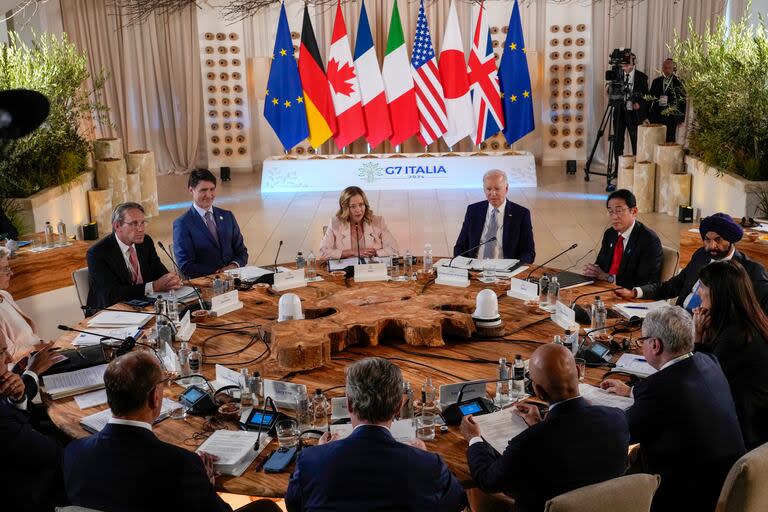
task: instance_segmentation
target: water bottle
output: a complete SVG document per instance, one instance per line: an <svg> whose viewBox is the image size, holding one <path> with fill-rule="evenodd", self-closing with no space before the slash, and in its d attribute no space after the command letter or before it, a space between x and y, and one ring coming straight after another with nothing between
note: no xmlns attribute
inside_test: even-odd
<svg viewBox="0 0 768 512"><path fill-rule="evenodd" d="M563 345L563 343L561 335L554 335L553 340L553 344L559 345Z"/></svg>
<svg viewBox="0 0 768 512"><path fill-rule="evenodd" d="M510 376L506 358L502 357L499 359L498 374L498 378L504 380L496 383L496 394L495 399L497 406L502 407L510 402L510 398L509 380Z"/></svg>
<svg viewBox="0 0 768 512"><path fill-rule="evenodd" d="M521 355L517 354L515 357L514 367L513 368L513 390L516 396L522 396L525 392L525 385L524 381L525 377L525 367L524 362Z"/></svg>
<svg viewBox="0 0 768 512"><path fill-rule="evenodd" d="M66 226L62 220L60 220L57 225L58 238L59 240L59 245L63 246L67 244L67 239Z"/></svg>
<svg viewBox="0 0 768 512"><path fill-rule="evenodd" d="M543 308L548 307L548 289L550 281L549 277L545 272L539 280L539 286L538 284L539 294L539 305Z"/></svg>
<svg viewBox="0 0 768 512"><path fill-rule="evenodd" d="M560 285L556 276L553 276L549 284L547 292L547 299L548 305L550 309L554 310L559 299Z"/></svg>
<svg viewBox="0 0 768 512"><path fill-rule="evenodd" d="M179 320L178 303L178 299L174 290L171 290L169 293L167 306L168 310L168 315L172 322L178 322Z"/></svg>
<svg viewBox="0 0 768 512"><path fill-rule="evenodd" d="M262 379L259 371L255 370L251 376L249 381L249 385L251 392L253 407L259 406L259 397L262 393Z"/></svg>
<svg viewBox="0 0 768 512"><path fill-rule="evenodd" d="M196 374L200 374L202 366L202 354L198 350L198 346L193 346L189 355L188 358L189 369L190 375ZM204 383L203 379L199 377L192 377L189 382L194 385L200 385Z"/></svg>
<svg viewBox="0 0 768 512"><path fill-rule="evenodd" d="M172 339L173 333L172 328L166 316L168 315L168 302L161 296L159 296L155 303L155 311L158 315L156 318L156 329L157 333L156 340L156 349L161 357L165 355L166 343L172 345Z"/></svg>
<svg viewBox="0 0 768 512"><path fill-rule="evenodd" d="M179 364L180 370L180 377L187 377L190 375L189 356L191 352L189 346L188 342L182 341L178 353Z"/></svg>
<svg viewBox="0 0 768 512"><path fill-rule="evenodd" d="M409 382L405 381L403 384L404 401L401 407L400 414L400 419L414 419L414 401L413 390Z"/></svg>
<svg viewBox="0 0 768 512"><path fill-rule="evenodd" d="M413 258L410 249L408 249L404 257L404 274L405 280L411 280L413 271Z"/></svg>
<svg viewBox="0 0 768 512"><path fill-rule="evenodd" d="M312 428L314 429L323 431L328 430L329 426L328 420L327 401L321 389L317 388L312 401Z"/></svg>
<svg viewBox="0 0 768 512"><path fill-rule="evenodd" d="M566 329L563 339L563 344L569 351L573 352L573 344L572 333L570 329Z"/></svg>
<svg viewBox="0 0 768 512"><path fill-rule="evenodd" d="M299 269L305 268L306 264L306 261L301 251L300 250L297 254L296 259L296 268Z"/></svg>
<svg viewBox="0 0 768 512"><path fill-rule="evenodd" d="M418 439L423 440L433 440L435 436L434 430L437 412L435 400L436 398L436 388L432 383L431 378L428 377L422 387L422 402L421 413L417 420L417 427L416 434Z"/></svg>
<svg viewBox="0 0 768 512"><path fill-rule="evenodd" d="M592 312L591 325L590 330L601 329L605 327L607 316L607 310L604 303L598 296L592 306Z"/></svg>
<svg viewBox="0 0 768 512"><path fill-rule="evenodd" d="M566 341L565 345L568 346L570 345L573 354L575 357L579 350L579 335L578 330L572 331L566 331L566 335L570 337L570 341ZM570 335L567 333L570 332Z"/></svg>
<svg viewBox="0 0 768 512"><path fill-rule="evenodd" d="M314 280L317 276L317 265L316 258L313 252L311 250L307 257L306 264L306 278L309 280Z"/></svg>
<svg viewBox="0 0 768 512"><path fill-rule="evenodd" d="M44 229L45 242L45 246L50 248L54 246L54 234L53 227L48 220L46 221Z"/></svg>
<svg viewBox="0 0 768 512"><path fill-rule="evenodd" d="M219 295L223 293L223 283L219 275L217 274L214 278L212 283L213 289L213 294L214 296Z"/></svg>
<svg viewBox="0 0 768 512"><path fill-rule="evenodd" d="M310 410L310 403L305 386L301 386L295 397L296 405L296 420L301 432L311 429L311 424L312 422Z"/></svg>
<svg viewBox="0 0 768 512"><path fill-rule="evenodd" d="M433 256L432 247L430 243L426 243L424 247L423 270L427 272L431 271L433 264Z"/></svg>
<svg viewBox="0 0 768 512"><path fill-rule="evenodd" d="M251 386L251 377L248 368L242 368L240 373L240 377L238 382L240 389L240 399L241 407L253 407L253 396Z"/></svg>

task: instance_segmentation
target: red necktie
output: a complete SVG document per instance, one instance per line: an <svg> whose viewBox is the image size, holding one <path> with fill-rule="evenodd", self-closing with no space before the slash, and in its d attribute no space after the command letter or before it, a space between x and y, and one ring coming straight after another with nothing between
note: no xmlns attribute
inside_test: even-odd
<svg viewBox="0 0 768 512"><path fill-rule="evenodd" d="M618 273L624 251L623 236L619 235L616 243L614 247L614 252L611 266L608 273L610 275L616 276Z"/></svg>
<svg viewBox="0 0 768 512"><path fill-rule="evenodd" d="M131 264L133 279L134 284L143 284L143 279L140 272L139 264L135 248L132 244L129 248L129 259Z"/></svg>

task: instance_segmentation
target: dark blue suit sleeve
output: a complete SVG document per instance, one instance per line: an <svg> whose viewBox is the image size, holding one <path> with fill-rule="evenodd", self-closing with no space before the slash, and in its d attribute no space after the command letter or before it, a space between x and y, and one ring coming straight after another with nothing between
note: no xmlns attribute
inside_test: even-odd
<svg viewBox="0 0 768 512"><path fill-rule="evenodd" d="M439 474L436 484L441 493L436 509L442 511L459 511L463 510L467 503L465 491L460 483L450 471L444 461L439 456L435 456L439 465Z"/></svg>
<svg viewBox="0 0 768 512"><path fill-rule="evenodd" d="M188 452L185 456L185 461L182 473L179 477L180 484L179 495L184 497L185 503L179 507L179 510L191 511L230 512L232 511L231 507L222 500L216 492L214 487L208 479L201 459L196 455Z"/></svg>
<svg viewBox="0 0 768 512"><path fill-rule="evenodd" d="M470 211L468 206L465 216L460 233L454 247L453 252L453 256L457 256L468 250L470 248L469 239Z"/></svg>
<svg viewBox="0 0 768 512"><path fill-rule="evenodd" d="M232 241L233 261L237 263L241 267L246 266L248 261L248 252L244 243L244 239L242 235L238 224L234 214L230 214L233 226Z"/></svg>
<svg viewBox="0 0 768 512"><path fill-rule="evenodd" d="M190 228L186 220L186 214L174 220L173 227L174 252L177 264L188 278L193 278L209 274L206 267L197 263Z"/></svg>
<svg viewBox="0 0 768 512"><path fill-rule="evenodd" d="M302 454L300 454L298 458L293 472L290 477L288 488L285 497L285 503L288 512L302 512L302 495L300 469L302 462Z"/></svg>
<svg viewBox="0 0 768 512"><path fill-rule="evenodd" d="M535 247L532 224L531 219L530 210L526 209L521 220L520 227L521 230L518 251L520 255L519 259L523 263L530 264L535 261Z"/></svg>

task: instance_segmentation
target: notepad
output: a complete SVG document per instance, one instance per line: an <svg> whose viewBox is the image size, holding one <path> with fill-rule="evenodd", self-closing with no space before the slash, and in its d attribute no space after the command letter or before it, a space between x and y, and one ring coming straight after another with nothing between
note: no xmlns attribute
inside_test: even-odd
<svg viewBox="0 0 768 512"><path fill-rule="evenodd" d="M90 331L95 334L79 333L72 342L74 346L91 346L98 345L105 336L110 337L114 337L123 339L129 336L131 336L137 339L141 333L140 329L132 328L113 328L109 329L103 328L97 328Z"/></svg>
<svg viewBox="0 0 768 512"><path fill-rule="evenodd" d="M107 425L112 416L112 411L108 408L101 411L82 418L79 423L84 429L92 433L98 433ZM160 414L154 423L156 424L168 417L172 411L183 406L178 402L174 401L164 397Z"/></svg>
<svg viewBox="0 0 768 512"><path fill-rule="evenodd" d="M264 275L273 274L275 270L269 269L265 269L260 267L254 266L246 266L240 268L227 270L226 273L231 275L234 274L239 274L240 279L244 281L249 281L256 280Z"/></svg>
<svg viewBox="0 0 768 512"><path fill-rule="evenodd" d="M500 455L504 452L510 440L526 430L528 426L522 418L516 414L512 408L509 408L487 414L478 416L473 416L473 420L480 426L482 438L496 450Z"/></svg>
<svg viewBox="0 0 768 512"><path fill-rule="evenodd" d="M128 311L102 311L88 321L88 325L91 327L114 328L123 328L132 327L139 328L146 324L154 315L148 314L144 314Z"/></svg>
<svg viewBox="0 0 768 512"><path fill-rule="evenodd" d="M615 364L615 371L620 371L636 375L642 377L646 377L655 373L657 370L650 365L642 356L634 354L628 354L626 353L621 355L621 356Z"/></svg>
<svg viewBox="0 0 768 512"><path fill-rule="evenodd" d="M46 392L55 400L102 388L104 387L103 376L108 364L99 365L70 372L43 376L43 386Z"/></svg>
<svg viewBox="0 0 768 512"><path fill-rule="evenodd" d="M516 259L492 259L470 258L462 256L458 256L454 258L445 258L438 261L437 266L445 267L449 266L455 268L482 271L492 270L501 271L508 271L520 262Z"/></svg>
<svg viewBox="0 0 768 512"><path fill-rule="evenodd" d="M634 403L633 398L618 395L610 393L598 387L582 383L579 386L579 391L582 397L588 400L591 404L599 406L614 407L624 410L629 409Z"/></svg>
<svg viewBox="0 0 768 512"><path fill-rule="evenodd" d="M257 432L222 430L216 430L195 452L205 452L218 457L214 465L217 471L223 474L237 476L241 476L247 468L264 448L271 442L272 438L263 434L259 436ZM259 440L258 450L253 448Z"/></svg>
<svg viewBox="0 0 768 512"><path fill-rule="evenodd" d="M195 290L190 286L185 285L174 291L177 299L177 300L182 301L197 296ZM162 297L168 298L168 292L154 292L146 296L155 299Z"/></svg>
<svg viewBox="0 0 768 512"><path fill-rule="evenodd" d="M627 303L615 304L612 308L625 318L630 318L634 316L641 318L645 318L648 313L653 310L668 304L666 300L658 300L660 301L648 302Z"/></svg>

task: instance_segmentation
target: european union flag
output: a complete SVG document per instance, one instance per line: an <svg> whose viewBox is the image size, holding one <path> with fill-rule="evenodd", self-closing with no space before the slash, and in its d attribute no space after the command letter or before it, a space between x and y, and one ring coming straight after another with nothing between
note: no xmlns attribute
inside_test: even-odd
<svg viewBox="0 0 768 512"><path fill-rule="evenodd" d="M499 77L505 123L505 128L502 132L510 145L535 129L534 119L530 75L528 70L527 59L519 8L517 0L515 0L499 69Z"/></svg>
<svg viewBox="0 0 768 512"><path fill-rule="evenodd" d="M296 61L294 57L293 46L285 9L284 3L281 8L265 100L264 115L280 140L285 149L289 150L297 144L308 137L309 133L303 91Z"/></svg>

